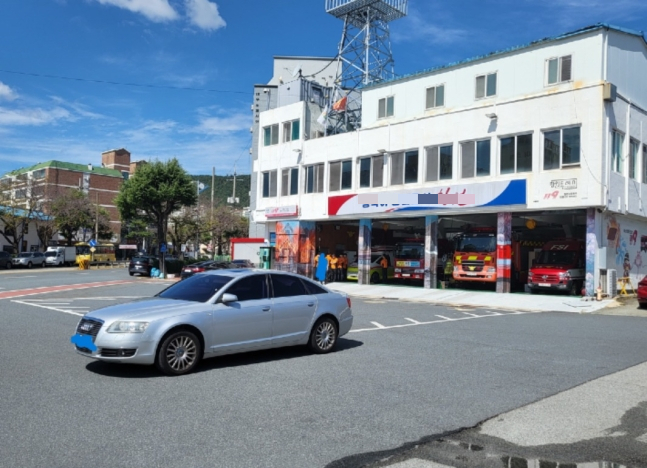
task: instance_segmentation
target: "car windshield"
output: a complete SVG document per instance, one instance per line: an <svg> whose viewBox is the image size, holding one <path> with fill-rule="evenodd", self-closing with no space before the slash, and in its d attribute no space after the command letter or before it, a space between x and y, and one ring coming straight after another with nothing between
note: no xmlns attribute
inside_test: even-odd
<svg viewBox="0 0 647 468"><path fill-rule="evenodd" d="M493 235L488 235L477 234L473 235L466 235L463 237L458 238L456 252L479 252L483 253L496 251L496 237Z"/></svg>
<svg viewBox="0 0 647 468"><path fill-rule="evenodd" d="M398 246L396 252L396 257L398 258L415 259L419 259L423 258L423 244L403 244Z"/></svg>
<svg viewBox="0 0 647 468"><path fill-rule="evenodd" d="M232 277L206 274L192 276L175 284L156 295L162 298L198 302L206 302L225 285L232 280Z"/></svg>
<svg viewBox="0 0 647 468"><path fill-rule="evenodd" d="M47 253L46 251L44 255L47 257L55 257L57 254L57 252L53 251L48 251Z"/></svg>
<svg viewBox="0 0 647 468"><path fill-rule="evenodd" d="M557 251L545 250L541 251L536 263L546 265L550 264L555 265L570 265L574 263L575 257L576 252L572 251Z"/></svg>
<svg viewBox="0 0 647 468"><path fill-rule="evenodd" d="M29 258L33 255L30 253L21 253L20 255L19 253L19 258Z"/></svg>

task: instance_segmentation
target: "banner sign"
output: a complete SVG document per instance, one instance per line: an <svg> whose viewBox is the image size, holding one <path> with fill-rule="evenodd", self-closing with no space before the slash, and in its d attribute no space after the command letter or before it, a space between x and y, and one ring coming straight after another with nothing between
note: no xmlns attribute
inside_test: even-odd
<svg viewBox="0 0 647 468"><path fill-rule="evenodd" d="M514 205L523 205L527 204L526 187L526 179L521 180L501 181L460 185L449 185L425 190L425 193L413 192L386 192L336 196L328 197L328 214L332 216L412 211L427 211L449 209L453 207L466 208Z"/></svg>
<svg viewBox="0 0 647 468"><path fill-rule="evenodd" d="M265 216L268 218L276 218L291 217L298 216L298 205L290 205L288 206L277 207L265 208Z"/></svg>

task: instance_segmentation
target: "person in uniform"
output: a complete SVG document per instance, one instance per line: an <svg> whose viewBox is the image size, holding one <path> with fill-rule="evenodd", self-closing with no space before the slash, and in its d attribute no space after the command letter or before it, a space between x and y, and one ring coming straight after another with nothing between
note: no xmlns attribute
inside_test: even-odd
<svg viewBox="0 0 647 468"><path fill-rule="evenodd" d="M331 281L337 281L338 263L338 259L336 255L332 254L330 262L331 276Z"/></svg>
<svg viewBox="0 0 647 468"><path fill-rule="evenodd" d="M380 265L382 268L382 282L386 284L388 277L388 261L386 257L387 256L382 256L381 260L380 261Z"/></svg>

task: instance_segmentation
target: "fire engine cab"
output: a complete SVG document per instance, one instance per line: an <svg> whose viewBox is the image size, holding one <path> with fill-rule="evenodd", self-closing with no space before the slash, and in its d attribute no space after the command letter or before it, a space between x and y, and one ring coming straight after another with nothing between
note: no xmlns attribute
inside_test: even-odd
<svg viewBox="0 0 647 468"><path fill-rule="evenodd" d="M548 241L542 248L532 265L528 274L528 283L531 293L550 290L567 292L573 295L579 295L585 279L585 245L583 241L572 239Z"/></svg>

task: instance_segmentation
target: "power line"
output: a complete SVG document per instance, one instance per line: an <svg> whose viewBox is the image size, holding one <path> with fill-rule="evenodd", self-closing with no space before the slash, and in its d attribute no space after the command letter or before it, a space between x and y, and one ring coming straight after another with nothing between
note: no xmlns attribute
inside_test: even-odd
<svg viewBox="0 0 647 468"><path fill-rule="evenodd" d="M17 71L0 69L0 72L19 75L43 78L50 78L74 81L85 82L100 84L105 84L136 87L149 88L164 89L183 90L209 92L251 95L253 93L248 92L202 88L171 86L137 83L130 83L101 80L55 75L32 73Z"/></svg>

